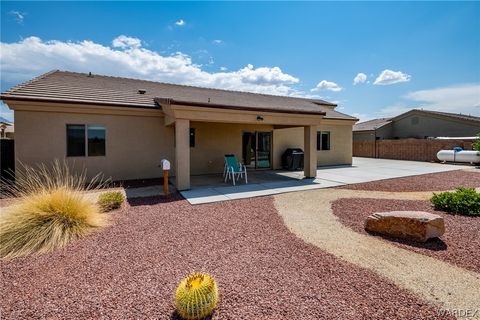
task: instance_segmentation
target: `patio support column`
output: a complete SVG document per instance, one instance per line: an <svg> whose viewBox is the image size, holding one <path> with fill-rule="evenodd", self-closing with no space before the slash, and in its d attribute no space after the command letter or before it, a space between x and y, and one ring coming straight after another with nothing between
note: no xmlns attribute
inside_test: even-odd
<svg viewBox="0 0 480 320"><path fill-rule="evenodd" d="M314 124L313 126L305 126L304 129L304 174L306 178L315 178L317 171L317 152L316 148L317 128Z"/></svg>
<svg viewBox="0 0 480 320"><path fill-rule="evenodd" d="M190 148L189 141L190 121L185 119L176 119L175 124L175 159L176 181L176 186L177 190L186 190L190 189Z"/></svg>

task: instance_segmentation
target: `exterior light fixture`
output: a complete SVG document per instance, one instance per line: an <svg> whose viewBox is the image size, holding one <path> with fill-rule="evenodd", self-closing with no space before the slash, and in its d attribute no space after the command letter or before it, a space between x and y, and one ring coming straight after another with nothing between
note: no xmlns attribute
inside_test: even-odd
<svg viewBox="0 0 480 320"><path fill-rule="evenodd" d="M262 121L265 119L261 116L257 116L256 120L257 118L257 121Z"/></svg>

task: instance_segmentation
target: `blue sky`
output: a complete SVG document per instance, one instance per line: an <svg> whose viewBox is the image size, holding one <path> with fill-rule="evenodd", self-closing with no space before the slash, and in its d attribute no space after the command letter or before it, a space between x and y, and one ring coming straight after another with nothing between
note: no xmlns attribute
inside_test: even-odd
<svg viewBox="0 0 480 320"><path fill-rule="evenodd" d="M414 107L480 115L480 2L280 2L253 3L249 2L73 2L1 2L1 91L52 69L89 72L229 89L320 98L338 103L338 110L357 116L362 120L394 115ZM12 118L11 112L3 105L0 116Z"/></svg>

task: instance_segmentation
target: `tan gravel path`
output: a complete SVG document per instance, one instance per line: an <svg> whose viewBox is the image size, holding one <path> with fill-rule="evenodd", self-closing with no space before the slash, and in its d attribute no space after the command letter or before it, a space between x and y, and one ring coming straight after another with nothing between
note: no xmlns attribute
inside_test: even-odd
<svg viewBox="0 0 480 320"><path fill-rule="evenodd" d="M346 261L371 270L388 279L400 287L409 290L444 309L480 309L480 274L451 265L440 260L397 247L383 240L370 236L360 234L343 225L334 215L331 209L331 202L341 198L367 198L421 200L430 199L432 192L382 192L332 189L319 189L308 191L275 195L275 206L290 230L305 241L315 245ZM480 311L477 311L475 317L469 319L480 319Z"/></svg>

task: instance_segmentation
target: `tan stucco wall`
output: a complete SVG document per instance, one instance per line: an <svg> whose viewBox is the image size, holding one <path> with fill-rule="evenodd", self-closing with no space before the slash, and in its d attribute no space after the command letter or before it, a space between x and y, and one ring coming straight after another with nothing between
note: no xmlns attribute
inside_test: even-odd
<svg viewBox="0 0 480 320"><path fill-rule="evenodd" d="M323 150L317 151L317 162L318 166L348 164L352 163L352 125L322 125L317 127L317 131L330 131L331 146L331 150ZM273 139L274 143L274 169L281 169L281 156L286 148L300 147L300 148L304 149L304 127L297 127L299 128L277 129L275 130Z"/></svg>
<svg viewBox="0 0 480 320"><path fill-rule="evenodd" d="M437 137L441 136L456 137L467 137L476 136L480 131L480 124L470 121L450 118L434 115L427 115L420 113L412 112L406 116L390 123L381 128L377 129L376 136L380 139L399 139L412 138L423 139L427 137ZM369 131L361 131L353 133L353 139L357 141L362 140L374 141L374 130ZM418 118L418 124L412 124L412 118Z"/></svg>
<svg viewBox="0 0 480 320"><path fill-rule="evenodd" d="M66 124L93 124L106 126L106 157L67 157L69 163L74 163L78 171L83 167L88 168L87 172L90 177L101 171L106 176L117 180L161 177L162 172L158 166L162 158L173 159L173 141L174 131L173 127L165 127L163 117L120 115L83 114L51 112L36 112L15 110L15 124L16 128L15 143L16 159L26 164L31 165L42 163L49 163L54 159L66 159Z"/></svg>
<svg viewBox="0 0 480 320"><path fill-rule="evenodd" d="M443 118L429 115L429 116L414 113L398 120L394 121L393 126L392 138L419 138L443 136L456 137L474 136L480 132L480 124L476 124L471 121L464 121L460 120ZM412 124L412 118L418 117L418 124Z"/></svg>
<svg viewBox="0 0 480 320"><path fill-rule="evenodd" d="M242 158L242 132L249 131L262 131L271 132L274 126L268 125L238 124L224 123L191 122L191 127L195 128L196 144L194 148L190 148L191 166L191 174L219 173L223 172L224 164L224 154L235 154L240 162Z"/></svg>
<svg viewBox="0 0 480 320"><path fill-rule="evenodd" d="M49 163L56 159L62 160L66 158L66 124L92 124L106 126L106 157L77 157L67 158L79 170L86 166L90 177L101 172L107 177L111 177L115 180L138 179L161 177L162 173L158 166L162 157L171 160L173 176L175 172L175 126L165 126L165 120L160 111L144 110L136 110L124 108L105 109L58 105L36 106L27 104L14 109L16 130L15 142L16 159L28 165L34 165L42 163ZM274 168L281 168L281 155L287 147L304 147L304 128L276 129L270 124L254 124L203 122L192 121L189 126L196 129L196 144L194 148L189 148L191 175L223 172L223 154L232 153L241 161L242 153L242 131L262 131L273 132L272 163ZM340 122L342 123L320 125L317 130L331 131L331 151L317 151L318 165L351 164L352 154L352 122Z"/></svg>

